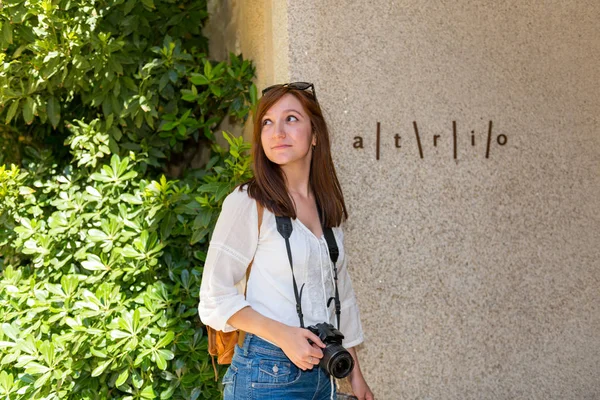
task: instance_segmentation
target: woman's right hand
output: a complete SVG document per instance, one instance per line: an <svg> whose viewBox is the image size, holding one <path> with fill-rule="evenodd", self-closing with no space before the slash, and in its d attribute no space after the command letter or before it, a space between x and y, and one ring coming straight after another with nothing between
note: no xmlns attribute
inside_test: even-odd
<svg viewBox="0 0 600 400"><path fill-rule="evenodd" d="M303 370L310 369L319 364L323 354L321 349L327 346L314 334L308 329L290 326L266 317L252 309L249 305L236 312L228 319L227 324L239 329L255 334L275 344L282 349L294 364ZM313 343L312 345L308 342L309 338Z"/></svg>
<svg viewBox="0 0 600 400"><path fill-rule="evenodd" d="M298 327L284 326L277 340L277 344L294 364L303 370L312 369L314 365L318 365L323 355L321 348L327 347L316 335L307 329ZM309 338L314 344L312 345L308 342Z"/></svg>

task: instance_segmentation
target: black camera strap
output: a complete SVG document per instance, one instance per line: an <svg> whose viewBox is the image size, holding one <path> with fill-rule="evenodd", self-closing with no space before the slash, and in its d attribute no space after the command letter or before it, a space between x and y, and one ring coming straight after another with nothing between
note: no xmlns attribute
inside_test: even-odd
<svg viewBox="0 0 600 400"><path fill-rule="evenodd" d="M302 286L299 292L293 269L293 263L289 239L293 230L291 219L288 217L276 216L277 230L285 240L288 258L292 273L294 292L296 300L296 308L299 318L301 327L304 328L304 323L301 302L302 293L305 283ZM333 232L331 228L323 228L324 235L327 243L331 260L333 264L335 285L335 296L328 299L327 303L327 307L329 307L332 300L335 300L335 307L338 329L340 329L340 324L341 306L339 298L338 282L336 262L337 262L339 255L339 250Z"/></svg>
<svg viewBox="0 0 600 400"><path fill-rule="evenodd" d="M335 287L335 296L328 299L327 303L327 307L329 307L332 300L334 300L335 306L335 310L338 328L338 330L341 330L340 320L341 310L341 304L339 298L337 268L336 264L339 256L339 249L336 242L335 237L331 228L324 228L324 234L328 247L331 260L333 264Z"/></svg>
<svg viewBox="0 0 600 400"><path fill-rule="evenodd" d="M287 217L276 216L277 228L278 232L282 235L285 240L286 244L288 258L290 265L292 273L294 292L296 300L296 308L299 318L301 327L304 328L304 324L301 303L302 292L304 287L304 283L302 286L299 293L293 270L293 264L290 244L289 239L291 235L293 229L291 219Z"/></svg>

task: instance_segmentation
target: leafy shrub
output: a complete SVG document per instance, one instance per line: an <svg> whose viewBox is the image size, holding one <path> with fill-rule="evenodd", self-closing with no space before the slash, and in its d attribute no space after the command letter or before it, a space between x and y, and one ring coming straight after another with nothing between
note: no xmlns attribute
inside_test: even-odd
<svg viewBox="0 0 600 400"><path fill-rule="evenodd" d="M248 145L240 138L226 136L231 146L231 153L215 146L216 154L202 177L178 181L137 179L134 161L113 154L110 164L102 166L100 172L87 176L74 168L43 182L16 168L0 167L0 203L2 207L2 228L0 239L5 256L0 291L0 315L3 322L0 337L0 394L12 399L49 398L106 399L199 398L217 399L220 393L214 383L212 365L207 355L207 344L197 314L198 292L206 248L200 244L212 229L224 196L238 184L249 178Z"/></svg>
<svg viewBox="0 0 600 400"><path fill-rule="evenodd" d="M172 153L180 153L194 141L214 140L213 130L228 116L245 122L248 115L247 103L255 103L256 89L251 82L254 72L251 63L231 54L229 62L215 62L208 59L207 39L200 32L208 15L205 1L111 0L104 2L89 0L30 0L5 0L0 7L0 47L7 50L0 54L0 116L4 116L5 124L0 133L13 139L14 146L5 146L4 162L21 163L21 145L48 145L65 160L63 142L72 126L82 126L74 121L82 121L88 128L97 117L105 121L102 127L105 138L101 138L98 151L91 156L101 158L100 153L126 153L134 150L143 166L152 166L160 169Z"/></svg>
<svg viewBox="0 0 600 400"><path fill-rule="evenodd" d="M208 240L225 195L251 175L247 143L223 132L230 147L227 151L216 144L214 134L225 117L244 123L256 101L256 88L252 83L254 66L233 53L228 61L216 62L207 57L207 41L200 31L208 15L204 1L112 0L101 2L90 0L6 0L0 8L0 121L0 216L0 397L8 399L212 399L220 396L206 348L207 342L197 314L198 292ZM191 154L206 148L209 162L200 169L191 169ZM164 175L174 163L179 164L177 180Z"/></svg>

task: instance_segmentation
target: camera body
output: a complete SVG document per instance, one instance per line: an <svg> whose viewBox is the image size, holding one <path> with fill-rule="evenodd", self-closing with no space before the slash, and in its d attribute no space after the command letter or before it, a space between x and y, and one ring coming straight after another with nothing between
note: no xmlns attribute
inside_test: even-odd
<svg viewBox="0 0 600 400"><path fill-rule="evenodd" d="M317 323L306 328L319 337L326 346L323 350L323 356L320 361L319 366L328 373L336 378L341 379L350 374L354 366L354 361L351 355L342 345L342 340L344 336L341 332L332 325L328 323ZM309 340L309 343L314 343Z"/></svg>

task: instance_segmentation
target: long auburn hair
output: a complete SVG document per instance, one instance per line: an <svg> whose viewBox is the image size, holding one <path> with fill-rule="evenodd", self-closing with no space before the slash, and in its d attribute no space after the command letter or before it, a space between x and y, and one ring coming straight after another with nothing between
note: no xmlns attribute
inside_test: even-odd
<svg viewBox="0 0 600 400"><path fill-rule="evenodd" d="M252 147L254 177L239 188L247 185L249 195L274 214L280 216L287 216L296 220L297 216L293 200L286 188L284 174L279 165L270 161L267 157L262 146L261 136L262 126L261 121L267 110L287 93L294 95L300 102L311 122L312 133L316 136L316 145L312 151L309 180L309 184L315 197L321 222L324 227L336 227L348 218L348 214L331 155L331 146L328 128L320 107L311 92L285 87L276 87L265 93L260 100L253 116L254 124Z"/></svg>

